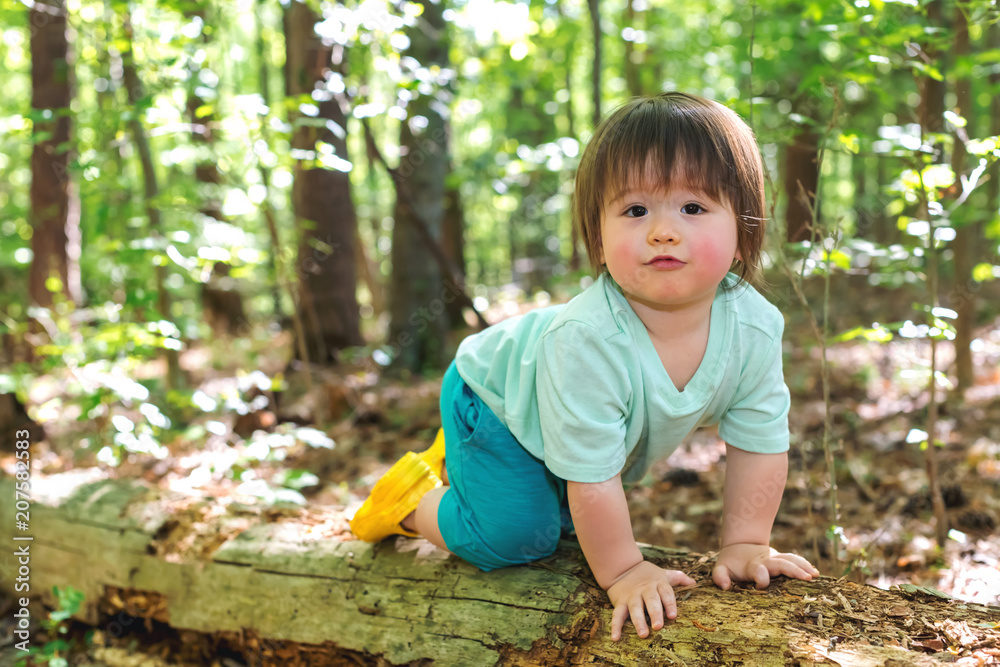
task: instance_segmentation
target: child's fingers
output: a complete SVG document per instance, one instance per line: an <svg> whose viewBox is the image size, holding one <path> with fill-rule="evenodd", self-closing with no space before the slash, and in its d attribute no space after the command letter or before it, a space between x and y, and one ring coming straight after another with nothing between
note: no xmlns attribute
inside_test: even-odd
<svg viewBox="0 0 1000 667"><path fill-rule="evenodd" d="M625 620L628 616L629 612L628 606L624 604L620 604L614 608L612 619L612 625L611 636L613 641L617 641L621 638L623 625Z"/></svg>
<svg viewBox="0 0 1000 667"><path fill-rule="evenodd" d="M628 606L629 614L639 636L644 637L648 636L648 630L645 618L644 603L642 597L634 596L629 602Z"/></svg>
<svg viewBox="0 0 1000 667"><path fill-rule="evenodd" d="M753 578L756 584L757 589L762 590L767 588L770 582L770 576L767 565L759 563L755 566L753 566Z"/></svg>
<svg viewBox="0 0 1000 667"><path fill-rule="evenodd" d="M731 574L726 566L718 563L713 570L712 577L718 587L724 590L728 590L732 583Z"/></svg>
<svg viewBox="0 0 1000 667"><path fill-rule="evenodd" d="M667 570L669 586L684 586L695 585L696 581L681 571L675 570Z"/></svg>
<svg viewBox="0 0 1000 667"><path fill-rule="evenodd" d="M820 572L806 559L796 554L790 553L781 553L775 557L792 562L794 564L806 572L817 576Z"/></svg>
<svg viewBox="0 0 1000 667"><path fill-rule="evenodd" d="M667 618L672 619L676 618L677 614L676 601L674 591L669 585L661 583L658 587L659 596L662 601Z"/></svg>
<svg viewBox="0 0 1000 667"><path fill-rule="evenodd" d="M812 566L807 564L806 569L789 559L775 558L770 560L768 568L772 575L782 574L791 578L802 579L808 581L812 579Z"/></svg>
<svg viewBox="0 0 1000 667"><path fill-rule="evenodd" d="M661 594L658 587L650 590L643 595L644 604L650 620L650 626L652 630L658 630L663 627L664 605L665 600L661 600Z"/></svg>

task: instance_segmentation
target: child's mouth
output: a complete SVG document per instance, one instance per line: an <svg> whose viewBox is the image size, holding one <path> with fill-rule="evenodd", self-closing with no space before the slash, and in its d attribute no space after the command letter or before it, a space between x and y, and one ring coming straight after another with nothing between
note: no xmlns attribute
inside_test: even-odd
<svg viewBox="0 0 1000 667"><path fill-rule="evenodd" d="M657 256L645 264L654 268L667 270L680 268L686 264L682 261L671 256Z"/></svg>

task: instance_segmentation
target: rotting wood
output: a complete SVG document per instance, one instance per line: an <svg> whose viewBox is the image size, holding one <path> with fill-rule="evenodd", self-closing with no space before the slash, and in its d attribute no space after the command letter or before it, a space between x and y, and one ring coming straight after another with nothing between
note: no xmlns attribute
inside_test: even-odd
<svg viewBox="0 0 1000 667"><path fill-rule="evenodd" d="M277 509L223 499L195 499L152 489L137 481L100 479L94 470L33 478L31 592L51 604L51 586L73 585L87 596L78 618L99 626L110 624L117 609L132 617L159 620L182 632L198 631L242 653L252 664L310 664L331 664L337 657L375 664L491 665L650 664L717 665L937 665L928 645L1000 665L1000 610L915 592L885 591L823 576L813 582L777 580L764 592L745 587L724 593L711 583L709 557L644 546L648 559L690 573L700 584L680 594L679 617L646 641L629 630L618 644L609 639L610 604L595 583L575 542L563 541L554 556L533 565L485 574L423 541L402 539L371 545L349 539L343 514L338 508ZM9 539L14 520L12 503L2 503L0 539ZM13 479L0 479L1 497L13 498ZM11 590L14 577L6 577L2 585Z"/></svg>

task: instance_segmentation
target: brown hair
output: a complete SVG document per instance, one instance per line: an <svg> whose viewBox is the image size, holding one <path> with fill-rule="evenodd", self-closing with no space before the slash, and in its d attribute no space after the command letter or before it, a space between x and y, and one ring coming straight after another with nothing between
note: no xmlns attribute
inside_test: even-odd
<svg viewBox="0 0 1000 667"><path fill-rule="evenodd" d="M758 278L765 232L765 205L763 168L753 132L733 111L713 101L680 92L669 92L654 96L633 99L616 110L599 125L584 152L576 176L574 203L574 221L579 227L592 267L601 271L601 224L604 205L638 182L648 179L667 189L672 177L684 178L688 186L703 191L714 199L727 202L736 214L738 232L737 246L743 261L736 260L742 280L753 284Z"/></svg>

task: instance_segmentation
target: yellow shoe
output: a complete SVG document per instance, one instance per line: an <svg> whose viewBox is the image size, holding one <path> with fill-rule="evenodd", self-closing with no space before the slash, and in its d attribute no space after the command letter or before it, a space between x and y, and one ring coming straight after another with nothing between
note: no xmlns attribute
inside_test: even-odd
<svg viewBox="0 0 1000 667"><path fill-rule="evenodd" d="M409 451L376 483L367 499L350 522L351 529L358 538L367 542L377 542L393 534L401 534L411 538L418 535L401 527L400 522L416 508L421 498L429 491L442 485L440 478L420 455Z"/></svg>
<svg viewBox="0 0 1000 667"><path fill-rule="evenodd" d="M445 457L445 438L443 428L440 428L433 444L430 448L418 454L430 467L439 478L443 478L443 473Z"/></svg>

